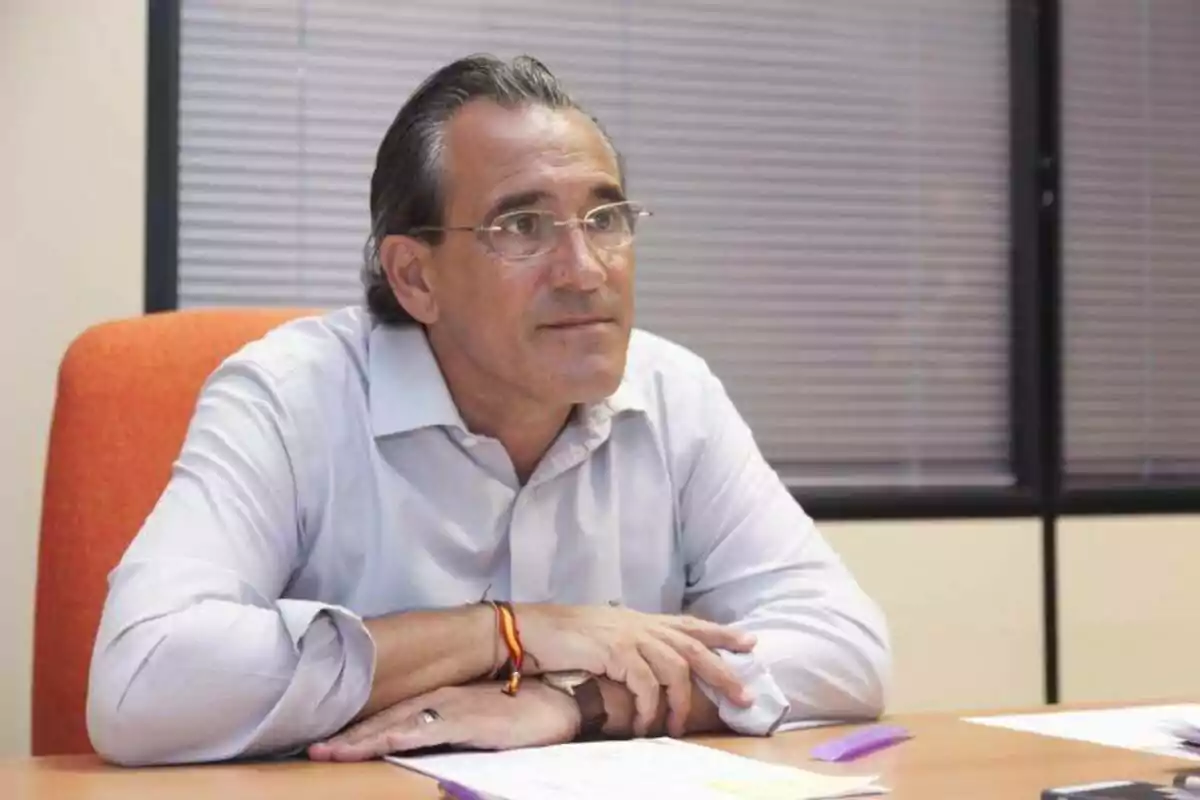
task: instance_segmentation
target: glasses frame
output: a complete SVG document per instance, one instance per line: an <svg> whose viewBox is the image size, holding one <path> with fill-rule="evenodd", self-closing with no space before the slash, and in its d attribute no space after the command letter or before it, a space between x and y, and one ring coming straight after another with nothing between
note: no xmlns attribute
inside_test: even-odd
<svg viewBox="0 0 1200 800"><path fill-rule="evenodd" d="M549 212L526 208L509 211L497 215L486 224L475 226L423 226L408 230L409 235L430 232L469 232L474 234L490 253L507 262L524 262L539 258L554 250L558 246L559 236L554 237L545 249L528 255L520 256L512 256L501 253L494 245L492 239L493 234L504 231L497 222L511 216L530 213L550 214ZM634 220L654 215L642 203L630 200L623 200L606 203L596 206L581 216L552 220L551 224L556 233L570 226L579 226L584 232L584 238L590 247L606 252L612 252L631 245L636 237L636 222L632 227L629 240L619 245L611 247L598 247L587 234L584 228L588 219L598 212L621 206L628 207Z"/></svg>

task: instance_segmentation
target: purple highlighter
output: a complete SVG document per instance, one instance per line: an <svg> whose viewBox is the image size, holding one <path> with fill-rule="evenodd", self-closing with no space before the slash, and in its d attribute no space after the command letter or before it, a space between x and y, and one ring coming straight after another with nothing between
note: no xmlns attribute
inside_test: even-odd
<svg viewBox="0 0 1200 800"><path fill-rule="evenodd" d="M887 725L876 725L857 731L845 736L822 743L811 750L811 756L818 760L833 762L843 762L853 760L912 738L912 734L902 727Z"/></svg>

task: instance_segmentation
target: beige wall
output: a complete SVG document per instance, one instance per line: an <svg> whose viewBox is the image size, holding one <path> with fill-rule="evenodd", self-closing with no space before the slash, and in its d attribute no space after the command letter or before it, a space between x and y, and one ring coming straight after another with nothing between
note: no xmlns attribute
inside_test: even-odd
<svg viewBox="0 0 1200 800"><path fill-rule="evenodd" d="M27 752L28 744L31 621L42 468L57 363L68 341L84 327L101 319L140 313L142 300L144 205L146 2L142 0L81 0L65 3L36 0L0 0L0 295L5 307L0 319L0 355L4 385L0 400L0 609L0 643L0 754Z"/></svg>
<svg viewBox="0 0 1200 800"><path fill-rule="evenodd" d="M1157 515L1153 516L1098 517L1088 516L1061 519L1059 526L1058 555L1060 678L1064 701L1127 701L1166 698L1195 698L1200 692L1200 602L1200 515Z"/></svg>
<svg viewBox="0 0 1200 800"><path fill-rule="evenodd" d="M1041 522L1034 519L822 523L820 527L866 589L879 602L888 616L895 656L894 688L889 709L894 712L1002 708L1040 705L1044 696Z"/></svg>
<svg viewBox="0 0 1200 800"><path fill-rule="evenodd" d="M895 689L891 707L894 712L1022 707L1042 703L1044 681L1041 534L1038 519L825 523L820 527L890 617L896 661ZM1058 531L1058 623L1061 699L1065 702L1124 702L1195 697L1200 687L1196 664L1200 659L1200 645L1191 633L1197 629L1196 593L1200 583L1200 515L1071 516L1060 520Z"/></svg>

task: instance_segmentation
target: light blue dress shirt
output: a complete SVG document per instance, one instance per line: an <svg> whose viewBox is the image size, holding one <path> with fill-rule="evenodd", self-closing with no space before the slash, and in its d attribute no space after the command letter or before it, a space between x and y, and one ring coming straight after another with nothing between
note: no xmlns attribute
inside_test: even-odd
<svg viewBox="0 0 1200 800"><path fill-rule="evenodd" d="M114 572L94 651L88 699L88 729L98 753L121 764L179 763L290 751L339 730L361 710L371 690L375 646L361 620L407 610L453 607L489 598L572 604L620 604L639 611L690 614L755 631L759 644L748 658L723 654L750 682L757 703L748 711L720 704L722 718L737 731L763 735L785 720L876 716L882 710L890 658L884 620L763 458L721 384L698 356L649 333L634 331L624 381L609 399L580 409L523 486L500 442L466 430L421 328L378 326L358 307L288 323L229 358L207 381L168 486Z"/></svg>

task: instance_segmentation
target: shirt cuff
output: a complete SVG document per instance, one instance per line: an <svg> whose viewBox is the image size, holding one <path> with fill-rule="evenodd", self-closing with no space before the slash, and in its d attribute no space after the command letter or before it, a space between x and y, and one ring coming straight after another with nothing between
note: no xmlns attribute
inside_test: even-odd
<svg viewBox="0 0 1200 800"><path fill-rule="evenodd" d="M246 753L252 755L291 753L340 729L353 719L367 701L373 681L375 646L360 617L347 609L336 605L304 600L281 599L278 604L281 620L300 656L289 686L269 715L255 732ZM297 731L307 733L297 741Z"/></svg>
<svg viewBox="0 0 1200 800"><path fill-rule="evenodd" d="M735 653L718 649L718 654L733 671L753 698L753 703L748 707L738 706L718 694L702 681L696 681L702 692L717 706L720 718L732 731L746 735L767 736L773 733L790 709L788 700L768 670L751 654Z"/></svg>

